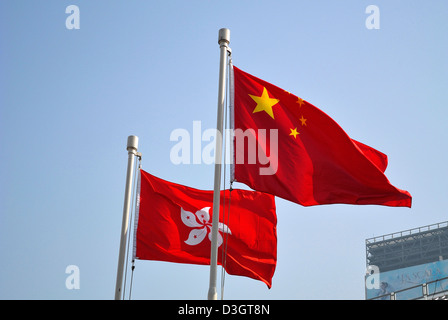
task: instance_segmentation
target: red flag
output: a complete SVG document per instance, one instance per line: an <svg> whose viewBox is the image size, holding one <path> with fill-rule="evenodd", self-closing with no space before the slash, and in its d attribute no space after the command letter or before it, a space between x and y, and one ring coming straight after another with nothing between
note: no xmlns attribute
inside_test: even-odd
<svg viewBox="0 0 448 320"><path fill-rule="evenodd" d="M141 170L140 189L140 200L137 220L135 248L134 256L139 259L206 265L210 265L211 235L213 191L198 190L163 180ZM272 195L245 190L234 189L225 191L225 209L227 213L230 199L230 212L227 219L223 220L223 212L224 191L221 191L221 202L218 241L218 264L222 265L222 248L227 248L225 268L228 274L248 277L265 282L270 289L276 265L277 247L275 201Z"/></svg>
<svg viewBox="0 0 448 320"><path fill-rule="evenodd" d="M303 99L234 67L234 73L235 173L235 179L256 190L269 193L305 206L340 203L351 204L372 204L390 206L402 206L411 207L412 198L410 194L391 185L384 173L387 166L387 156L373 148L351 139L335 121L323 112Z"/></svg>

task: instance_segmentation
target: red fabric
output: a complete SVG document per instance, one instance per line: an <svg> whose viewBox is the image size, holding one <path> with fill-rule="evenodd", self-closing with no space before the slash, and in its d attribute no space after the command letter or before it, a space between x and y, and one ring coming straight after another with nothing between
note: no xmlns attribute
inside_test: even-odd
<svg viewBox="0 0 448 320"><path fill-rule="evenodd" d="M211 245L210 235L212 220L213 191L198 190L163 180L141 170L140 189L140 201L137 220L135 257L139 259L164 261L182 263L209 265ZM231 206L228 220L223 221L223 209L224 191L221 192L220 226L218 240L225 241L218 247L218 264L222 264L222 251L227 238L227 255L225 269L229 274L249 277L264 282L270 289L276 265L277 247L275 201L273 196L265 193L235 189L231 193ZM229 190L226 190L225 194L227 218L229 199Z"/></svg>
<svg viewBox="0 0 448 320"><path fill-rule="evenodd" d="M272 194L305 206L340 203L349 204L369 204L411 207L412 198L410 194L391 185L384 173L387 166L387 156L373 148L351 139L335 121L313 105L286 91L234 67L235 116L234 120L236 132L240 129L247 134L244 144L239 143L237 134L235 141L235 177L237 181L247 184L252 189ZM254 153L254 149L250 150L248 135L252 139L257 139L257 152L264 156L279 160L273 167L271 175L260 175L260 168L268 168L269 164L257 162L250 164L248 157ZM261 97L267 98L272 106L263 111L259 104ZM276 140L270 129L278 130L278 146L271 148L271 139ZM262 141L258 129L266 129L266 142ZM253 129L251 133L246 129Z"/></svg>

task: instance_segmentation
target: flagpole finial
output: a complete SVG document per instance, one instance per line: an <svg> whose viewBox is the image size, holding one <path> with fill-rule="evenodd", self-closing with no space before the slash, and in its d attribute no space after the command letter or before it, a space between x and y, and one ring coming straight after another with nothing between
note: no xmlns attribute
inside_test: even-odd
<svg viewBox="0 0 448 320"><path fill-rule="evenodd" d="M227 46L230 42L230 30L226 28L221 28L219 31L219 35L218 42L222 47L222 45Z"/></svg>
<svg viewBox="0 0 448 320"><path fill-rule="evenodd" d="M138 149L138 136L130 135L127 140L127 151L130 152L134 151L134 153L136 153Z"/></svg>

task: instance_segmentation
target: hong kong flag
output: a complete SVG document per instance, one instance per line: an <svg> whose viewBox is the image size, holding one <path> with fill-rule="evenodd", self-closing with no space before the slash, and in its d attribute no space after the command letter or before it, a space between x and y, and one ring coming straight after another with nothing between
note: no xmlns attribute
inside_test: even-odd
<svg viewBox="0 0 448 320"><path fill-rule="evenodd" d="M136 221L134 257L143 260L153 260L192 264L209 265L210 261L213 191L206 191L195 189L163 180L140 169L140 198ZM218 264L223 265L229 274L249 277L264 282L270 289L276 265L277 255L276 217L274 196L264 193L245 190L234 189L221 191L221 202L218 241ZM223 203L227 214L223 215ZM227 253L223 258L222 249Z"/></svg>
<svg viewBox="0 0 448 320"><path fill-rule="evenodd" d="M397 188L390 183L384 173L387 166L387 156L371 147L351 139L343 129L331 118L321 110L299 97L276 86L234 67L234 115L235 137L235 162L234 175L236 180L246 184L255 190L272 194L305 206L341 203L360 205L371 204L398 207L411 207L412 198L409 192Z"/></svg>

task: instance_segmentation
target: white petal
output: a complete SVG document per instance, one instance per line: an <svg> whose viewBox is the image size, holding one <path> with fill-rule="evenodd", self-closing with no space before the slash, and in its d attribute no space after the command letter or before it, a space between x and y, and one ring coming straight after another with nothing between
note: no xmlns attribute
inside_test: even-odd
<svg viewBox="0 0 448 320"><path fill-rule="evenodd" d="M217 244L217 246L220 247L223 242L223 239L220 233L218 233L218 236L217 241L218 239Z"/></svg>
<svg viewBox="0 0 448 320"><path fill-rule="evenodd" d="M217 240L217 244L218 248L223 242L223 239L220 233L218 232ZM211 233L210 231L209 236L210 241L212 241L211 237Z"/></svg>
<svg viewBox="0 0 448 320"><path fill-rule="evenodd" d="M232 234L231 231L228 226L223 223L219 222L218 227L219 225L219 231L226 233Z"/></svg>
<svg viewBox="0 0 448 320"><path fill-rule="evenodd" d="M203 224L209 223L210 218L210 214L209 213L210 207L206 207L199 210L195 213L199 221Z"/></svg>
<svg viewBox="0 0 448 320"><path fill-rule="evenodd" d="M196 245L200 243L205 237L207 233L207 228L205 227L201 229L193 229L190 233L188 239L184 242L187 243L189 245Z"/></svg>
<svg viewBox="0 0 448 320"><path fill-rule="evenodd" d="M182 207L181 210L181 217L182 221L186 226L195 228L199 227L203 227L203 225L199 224L196 220L196 218L194 214L188 211L185 211Z"/></svg>

